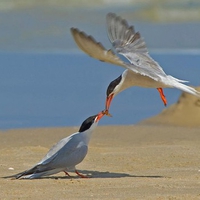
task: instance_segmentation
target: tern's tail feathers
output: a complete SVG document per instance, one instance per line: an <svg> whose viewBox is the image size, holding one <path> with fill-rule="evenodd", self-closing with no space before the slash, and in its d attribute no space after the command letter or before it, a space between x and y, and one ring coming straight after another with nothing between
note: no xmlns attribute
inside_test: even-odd
<svg viewBox="0 0 200 200"><path fill-rule="evenodd" d="M27 170L15 175L4 177L4 178L21 179L21 178L24 179L32 179L39 178L43 176L46 176L54 174L59 172L63 170L59 169L47 169L45 166L45 169L42 165L42 167L39 165L37 165L32 168L28 170Z"/></svg>
<svg viewBox="0 0 200 200"><path fill-rule="evenodd" d="M200 92L195 89L192 87L188 86L184 84L182 84L187 82L189 81L180 80L175 78L171 76L168 76L170 79L173 85L173 87L174 87L183 91L191 94L196 96L200 98Z"/></svg>
<svg viewBox="0 0 200 200"><path fill-rule="evenodd" d="M34 167L30 169L17 174L9 176L3 177L5 178L20 179L21 177L33 174L37 172L37 166Z"/></svg>

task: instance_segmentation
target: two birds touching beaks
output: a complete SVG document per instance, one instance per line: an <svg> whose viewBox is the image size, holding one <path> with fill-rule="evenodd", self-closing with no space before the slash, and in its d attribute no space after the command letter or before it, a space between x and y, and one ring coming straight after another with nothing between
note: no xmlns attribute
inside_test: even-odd
<svg viewBox="0 0 200 200"><path fill-rule="evenodd" d="M130 87L135 86L150 88L155 88L157 89L164 104L167 105L167 101L162 88L176 88L194 95L200 97L200 93L193 88L184 84L186 81L178 79L166 74L156 61L153 60L148 53L144 39L141 36L139 32L135 32L134 27L128 25L127 21L113 13L108 13L106 18L108 35L110 41L116 53L111 50L106 50L101 43L97 42L92 36L89 36L85 33L75 28L71 28L71 32L74 39L80 49L93 58L126 68L125 71L108 85L106 96L107 94L105 109L96 115L90 117L85 120L80 127L79 131L61 140L49 150L49 151L40 162L30 169L15 175L5 177L8 178L13 178L18 179L22 178L29 179L39 178L43 176L48 176L62 171L69 176L68 172L73 171L82 178L86 177L85 175L81 174L76 170L75 166L81 162L85 157L88 150L88 146L92 133L97 126L100 119L105 115L111 116L109 110L112 101L115 96L122 91ZM122 61L117 55L117 53L123 55L129 62Z"/></svg>

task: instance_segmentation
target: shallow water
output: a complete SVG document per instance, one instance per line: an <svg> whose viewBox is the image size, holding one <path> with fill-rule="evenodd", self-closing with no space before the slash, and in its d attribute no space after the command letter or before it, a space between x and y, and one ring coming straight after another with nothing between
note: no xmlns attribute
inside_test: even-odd
<svg viewBox="0 0 200 200"><path fill-rule="evenodd" d="M110 82L122 73L122 68L107 64L93 59L83 54L75 54L21 53L0 53L1 64L0 69L0 89L1 93L0 104L0 129L21 128L27 127L64 126L79 126L82 121L89 116L95 114L104 108L106 88ZM146 118L154 115L162 111L164 107L157 90L134 87L120 93L113 101L110 111L113 115L113 118L104 117L100 123L102 125L115 124L134 124ZM199 64L200 58L198 54L158 53L151 54L161 65L167 73L181 79L189 80L191 85L199 86L200 82L199 76L200 72ZM168 101L168 106L177 101L181 91L174 89L165 89L164 91Z"/></svg>
<svg viewBox="0 0 200 200"><path fill-rule="evenodd" d="M167 23L155 22L142 18L136 18L135 12L147 6L131 4L114 6L112 2L102 6L96 6L92 7L88 6L71 7L65 6L35 6L24 8L10 9L11 4L1 4L0 17L0 58L1 62L0 69L0 129L22 128L27 127L62 126L79 126L85 118L98 112L104 109L106 89L109 83L123 72L122 68L114 66L94 60L81 52L75 44L70 33L70 27L77 27L94 36L97 40L102 42L106 47L111 48L106 34L105 17L108 12L114 12L126 18L130 24L135 24L136 30L140 31L145 40L153 58L157 60L164 69L166 73L181 79L189 80L191 85L200 85L199 75L200 71L199 65L200 61L200 41L198 38L200 31L199 21L175 23ZM112 124L134 124L148 117L155 115L162 111L164 107L156 89L146 89L134 87L127 90L117 96L113 101L110 111L114 116L111 118L104 117L99 124L105 125ZM174 89L165 89L165 93L168 100L168 106L177 101L181 91Z"/></svg>

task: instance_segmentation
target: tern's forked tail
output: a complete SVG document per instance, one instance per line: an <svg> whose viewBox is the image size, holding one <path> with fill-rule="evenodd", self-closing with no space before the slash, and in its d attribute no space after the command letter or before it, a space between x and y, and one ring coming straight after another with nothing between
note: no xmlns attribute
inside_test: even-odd
<svg viewBox="0 0 200 200"><path fill-rule="evenodd" d="M169 77L171 84L172 82L173 87L179 89L183 91L191 94L196 96L200 98L200 92L198 91L194 88L190 86L183 84L184 83L189 81L180 80L175 78L171 76L168 76L168 79Z"/></svg>

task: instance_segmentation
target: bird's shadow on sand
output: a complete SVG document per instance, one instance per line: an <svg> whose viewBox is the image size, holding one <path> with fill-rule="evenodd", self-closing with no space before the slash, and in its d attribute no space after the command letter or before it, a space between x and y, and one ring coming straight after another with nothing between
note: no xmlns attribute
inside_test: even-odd
<svg viewBox="0 0 200 200"><path fill-rule="evenodd" d="M88 177L89 178L121 178L125 177L140 178L168 178L164 176L152 175L135 175L124 173L108 172L109 171L104 172L96 171L80 170L78 170L79 172L80 173ZM46 177L42 177L42 179L71 179L71 178L75 179L79 179L80 177L76 175L74 176L73 177L71 172L70 174L70 178L69 176L54 176Z"/></svg>

